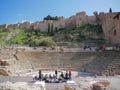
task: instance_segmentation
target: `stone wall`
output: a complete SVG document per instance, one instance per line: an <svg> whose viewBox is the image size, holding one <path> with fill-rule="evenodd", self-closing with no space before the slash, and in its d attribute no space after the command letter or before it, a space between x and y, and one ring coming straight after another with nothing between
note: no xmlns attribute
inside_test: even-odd
<svg viewBox="0 0 120 90"><path fill-rule="evenodd" d="M76 17L76 27L78 27L89 22L87 22L87 17L88 17L85 12L79 12L81 13L77 13L75 17Z"/></svg>
<svg viewBox="0 0 120 90"><path fill-rule="evenodd" d="M4 29L8 27L8 25L6 24L2 24L4 25L0 25L0 28Z"/></svg>
<svg viewBox="0 0 120 90"><path fill-rule="evenodd" d="M59 17L58 20L53 22L53 28L54 30L62 28L65 28L65 18L63 17Z"/></svg>
<svg viewBox="0 0 120 90"><path fill-rule="evenodd" d="M47 31L48 27L48 25L49 23L53 25L53 29L55 30L55 28L59 28L57 29L63 28L67 28L76 27L77 25L77 27L87 23L87 16L85 12L79 12L81 13L77 13L77 14L65 19L64 17L58 17L58 20L56 21L50 21L52 20L48 21L50 20L46 21L48 20L37 22L31 23L26 21L26 22L14 24L6 25L7 24L3 25L0 25L0 28L17 28L20 27L18 28L32 29L30 28L37 30L43 31ZM92 18L88 20L90 22Z"/></svg>
<svg viewBox="0 0 120 90"><path fill-rule="evenodd" d="M33 30L46 31L48 28L48 23L50 22L46 21L43 21L39 22L32 23L32 25L31 25Z"/></svg>
<svg viewBox="0 0 120 90"><path fill-rule="evenodd" d="M53 25L53 30L63 28L65 28L78 27L84 24L96 24L96 16L87 16L85 12L80 12L78 13L77 13L74 15L68 18L60 17L59 16L57 21L48 20L37 22L32 23L28 22L21 23L15 24L5 25L7 24L1 25L0 24L0 28L19 28L17 27L21 28L30 29L42 31L48 31L48 26L49 24L51 28ZM100 12L98 16L99 18L99 24L101 24L103 29L103 31L105 35L106 40L107 40L111 43L120 43L120 38L119 40L120 36L119 37L120 29L120 13L118 12L111 13L107 13L101 12L101 14ZM113 18L116 17L115 19Z"/></svg>
<svg viewBox="0 0 120 90"><path fill-rule="evenodd" d="M71 16L71 17L65 20L65 27L68 28L76 27L76 16Z"/></svg>
<svg viewBox="0 0 120 90"><path fill-rule="evenodd" d="M120 35L120 26L119 22L120 24L120 19L114 19L114 17L119 13L108 13L106 14L102 13L99 15L103 30L106 40L107 40L111 43L120 43L120 39L118 38L120 38L119 33Z"/></svg>
<svg viewBox="0 0 120 90"><path fill-rule="evenodd" d="M111 42L114 43L120 43L120 20L114 20L115 27L114 27L113 31L113 35L111 37ZM116 31L116 36L115 34Z"/></svg>
<svg viewBox="0 0 120 90"><path fill-rule="evenodd" d="M12 24L8 25L7 29L8 28L19 28L19 24Z"/></svg>
<svg viewBox="0 0 120 90"><path fill-rule="evenodd" d="M88 17L87 18L87 23L94 24L96 24L96 17L94 16L90 16Z"/></svg>
<svg viewBox="0 0 120 90"><path fill-rule="evenodd" d="M43 31L43 32L48 30L48 23L49 25L50 21L42 21L44 22L40 22L38 28L41 30L39 31Z"/></svg>
<svg viewBox="0 0 120 90"><path fill-rule="evenodd" d="M29 22L24 22L19 24L19 28L30 29L31 25L31 23Z"/></svg>

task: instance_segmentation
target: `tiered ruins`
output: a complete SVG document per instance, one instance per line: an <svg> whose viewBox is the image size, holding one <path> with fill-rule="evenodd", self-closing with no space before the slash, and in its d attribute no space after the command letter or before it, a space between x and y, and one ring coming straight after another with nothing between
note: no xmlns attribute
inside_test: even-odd
<svg viewBox="0 0 120 90"><path fill-rule="evenodd" d="M100 12L102 13L100 13L96 16L97 15L91 16L87 16L85 12L79 12L81 13L76 13L76 15L74 15L68 18L60 17L57 18L59 19L55 21L53 20L46 20L38 22L30 23L31 22L26 22L14 24L6 25L7 24L1 25L0 24L0 28L22 28L29 29L38 30L44 32L48 31L48 28L55 30L57 29L58 30L62 28L65 28L78 27L85 24L98 24L98 18L99 20L99 24L102 25L102 28L105 35L106 40L110 42L111 43L120 43L120 39L118 38L120 38L119 33L120 35L120 12L108 13Z"/></svg>

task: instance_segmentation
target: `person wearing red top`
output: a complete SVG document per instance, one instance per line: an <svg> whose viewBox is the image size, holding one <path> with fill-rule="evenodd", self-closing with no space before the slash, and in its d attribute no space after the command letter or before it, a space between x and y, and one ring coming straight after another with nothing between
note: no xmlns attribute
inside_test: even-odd
<svg viewBox="0 0 120 90"><path fill-rule="evenodd" d="M70 70L68 76L69 74L69 80L73 79L72 78L71 75L72 77L72 72Z"/></svg>

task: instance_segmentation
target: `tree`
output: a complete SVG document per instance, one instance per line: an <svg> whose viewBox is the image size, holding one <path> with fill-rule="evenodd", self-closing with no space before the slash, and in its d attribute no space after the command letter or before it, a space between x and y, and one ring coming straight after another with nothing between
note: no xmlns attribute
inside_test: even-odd
<svg viewBox="0 0 120 90"><path fill-rule="evenodd" d="M48 25L48 33L50 33L50 22Z"/></svg>
<svg viewBox="0 0 120 90"><path fill-rule="evenodd" d="M54 20L58 20L58 16L56 16L55 15Z"/></svg>
<svg viewBox="0 0 120 90"><path fill-rule="evenodd" d="M53 26L51 23L51 35L53 36L54 35Z"/></svg>
<svg viewBox="0 0 120 90"><path fill-rule="evenodd" d="M112 13L112 9L110 7L109 12L110 13Z"/></svg>
<svg viewBox="0 0 120 90"><path fill-rule="evenodd" d="M49 15L45 17L44 16L44 20L58 20L58 17L56 16L54 17L50 15Z"/></svg>

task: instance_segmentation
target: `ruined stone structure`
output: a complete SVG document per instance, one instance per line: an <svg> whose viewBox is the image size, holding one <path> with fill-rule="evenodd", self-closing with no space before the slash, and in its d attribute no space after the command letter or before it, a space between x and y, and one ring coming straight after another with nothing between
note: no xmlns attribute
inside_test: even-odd
<svg viewBox="0 0 120 90"><path fill-rule="evenodd" d="M63 70L84 71L91 72L102 75L120 75L120 56L119 52L112 51L108 52L109 51L99 52L76 52L72 51L68 52L61 52L61 53L57 51L51 51L53 52L47 51L42 51L40 48L36 49L31 48L27 47L26 47L24 51L24 48L18 48L16 54L16 48L12 47L14 48L9 48L1 49L0 54L1 60L6 62L10 65L8 66L0 67L1 68L6 70L7 71L15 72L18 71L28 70L32 69L39 70L37 69L48 70L54 70L58 68L58 69ZM48 47L47 50L49 49Z"/></svg>
<svg viewBox="0 0 120 90"><path fill-rule="evenodd" d="M29 22L20 23L7 25L6 24L2 25L0 25L0 28L23 28L27 29L38 30L43 32L48 31L48 27L51 31L51 29L53 30L57 30L61 28L65 28L78 27L85 24L97 24L97 20L96 16L87 16L85 12L78 12L80 13L76 13L76 15L74 15L68 18L60 17L58 17L58 20L54 21L56 20L46 20L38 22L31 23ZM99 13L98 16L99 20L99 24L101 24L103 29L103 31L105 35L106 40L107 40L111 43L120 43L120 35L119 37L120 31L120 12L115 12L117 13Z"/></svg>
<svg viewBox="0 0 120 90"><path fill-rule="evenodd" d="M103 13L100 13L99 15L102 26L105 36L106 39L111 43L120 43L120 35L119 37L120 33L120 12L115 12L117 13L105 13L107 14Z"/></svg>

